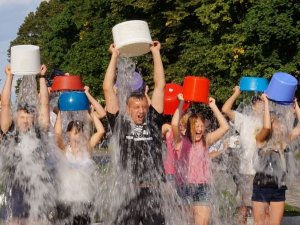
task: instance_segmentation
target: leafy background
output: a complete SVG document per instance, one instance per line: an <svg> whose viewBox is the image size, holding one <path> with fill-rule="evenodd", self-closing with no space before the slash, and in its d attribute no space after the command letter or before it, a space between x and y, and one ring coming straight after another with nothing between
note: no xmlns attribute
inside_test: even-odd
<svg viewBox="0 0 300 225"><path fill-rule="evenodd" d="M111 55L107 51L112 39L112 27L118 23L129 20L144 20L148 22L153 40L159 40L162 44L162 53L167 82L182 83L185 76L189 75L204 76L209 78L211 82L210 94L221 104L231 95L233 87L239 83L239 79L245 75L270 78L274 72L279 71L287 72L299 79L300 55L300 2L296 0L193 0L188 1L180 0L51 0L47 2L41 2L36 12L28 14L24 22L20 27L17 37L10 45L25 44L39 45L41 49L42 61L47 64L50 69L57 68L72 74L79 74L86 85L90 86L92 94L100 100L103 100L102 91L102 80ZM153 85L152 76L152 60L150 54L137 58L137 63L150 89Z"/></svg>

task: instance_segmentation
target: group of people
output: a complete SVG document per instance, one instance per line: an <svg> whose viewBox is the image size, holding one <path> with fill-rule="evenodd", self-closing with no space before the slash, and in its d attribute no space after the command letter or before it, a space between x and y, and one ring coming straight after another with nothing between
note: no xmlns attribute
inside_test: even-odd
<svg viewBox="0 0 300 225"><path fill-rule="evenodd" d="M239 176L236 182L242 201L237 220L237 224L246 224L247 207L252 205L255 225L272 224L280 224L283 215L288 167L287 155L290 151L289 145L300 135L300 125L295 125L290 129L286 127L284 116L271 112L267 96L263 94L252 99L252 116L247 115L232 109L234 104L240 93L239 87L235 87L233 95L223 104L222 113L218 108L214 98L209 98L208 105L218 123L218 128L208 132L205 120L200 113L183 112L184 99L182 94L178 95L179 105L170 123L166 123L163 116L164 102L165 75L160 52L161 46L157 40L150 45L154 67L154 87L151 98L142 90L131 91L126 98L126 108L124 113L120 108L120 92L115 89L118 60L120 56L119 50L112 44L109 49L111 57L103 82L103 90L106 104L105 109L93 98L86 86L85 91L91 105L86 121L75 120L69 121L65 129L62 124L62 112L56 110L55 123L52 130L50 122L49 93L45 78L47 68L43 64L39 77L39 93L36 97L40 99L36 106L26 102L18 102L15 114L11 111L11 91L13 78L9 66L6 67L6 78L1 97L1 141L6 150L6 157L14 155L17 148L22 151L29 146L22 146L22 140L28 136L37 141L37 148L31 152L36 156L30 163L45 162L41 167L45 173L37 178L46 183L46 189L58 198L50 200L49 193L43 193L41 200L48 202L47 207L29 224L40 224L44 212L47 222L57 224L57 218L64 224L90 224L92 220L88 212L93 210L96 194L85 194L97 189L91 178L94 172L85 173L85 177L77 176L74 171L92 167L91 151L99 142L106 131L100 119L106 117L114 139L119 147L119 166L130 175L132 187L136 190L134 195L126 198L110 223L116 225L156 225L166 224L163 206L164 196L159 186L163 183L170 183L179 198L178 207L186 206L192 225L207 225L211 222L213 193L212 185L211 158L219 155L207 151L212 145L223 138L230 129L226 116L233 124L234 129L239 133L241 149L240 158ZM32 192L39 188L28 182L36 175L34 170L32 174L20 173L18 165L24 156L21 153L21 158L16 159L14 165L5 165L6 158L2 156L2 171L9 171L5 186L10 195L9 201L11 212L9 224L28 224L28 218L33 211L34 206L28 199ZM55 163L48 163L55 160L47 150L47 143L52 140L50 133L54 134L55 146L63 152L67 166L57 168ZM94 126L93 135L87 135L84 131L84 126L91 122ZM300 109L296 100L294 112L299 122L300 116ZM84 209L72 214L74 205L81 205ZM53 208L56 208L54 219L49 218ZM34 186L29 187L28 183Z"/></svg>

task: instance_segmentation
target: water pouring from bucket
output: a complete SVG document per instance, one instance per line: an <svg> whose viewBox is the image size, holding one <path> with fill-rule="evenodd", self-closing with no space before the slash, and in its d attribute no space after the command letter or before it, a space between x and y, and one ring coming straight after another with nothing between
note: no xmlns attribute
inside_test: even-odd
<svg viewBox="0 0 300 225"><path fill-rule="evenodd" d="M155 41L151 48L154 61L154 78L155 86L152 97L150 106L144 92L136 91L132 92L130 88L130 78L135 70L135 63L129 58L120 58L117 49L112 45L110 49L112 53L111 60L104 79L103 86L104 94L106 101L106 107L110 125L113 132L110 144L110 149L112 149L112 166L110 175L102 187L110 192L101 198L101 204L103 209L109 209L110 215L104 215L105 210L102 210L102 216L106 219L107 223L118 224L139 224L140 222L147 224L150 219L152 224L187 224L186 219L176 200L176 191L174 189L169 189L164 181L162 153L163 149L161 140L163 136L161 132L163 107L163 95L165 83L164 79L164 71L160 55L160 43ZM116 93L113 87L116 76L121 81L121 85ZM109 199L117 194L118 198L113 201Z"/></svg>
<svg viewBox="0 0 300 225"><path fill-rule="evenodd" d="M139 20L131 20L133 21L128 21L117 24L112 29L114 43L116 47L120 51L120 55L124 57L134 57L144 55L150 51L150 44L152 44L152 40L147 22Z"/></svg>
<svg viewBox="0 0 300 225"><path fill-rule="evenodd" d="M1 180L5 187L5 192L6 200L5 204L6 216L6 222L13 223L24 222L30 224L43 224L47 225L51 223L55 212L55 205L56 197L54 176L56 160L55 146L51 144L51 139L48 135L49 121L48 92L45 79L46 68L44 65L39 69L41 77L39 79L40 92L38 96L35 75L29 76L23 76L19 89L19 94L14 112L10 104L12 81L12 73L8 66L6 69L6 78L2 96L2 106L1 121L6 121L1 123L1 128L4 134L1 144L1 149L0 153L2 165L1 170Z"/></svg>
<svg viewBox="0 0 300 225"><path fill-rule="evenodd" d="M281 72L276 72L278 73L274 73L269 84L267 90L266 88L265 93L269 99L277 103L278 104L285 105L292 104L294 100L294 96L298 85L298 83L297 79L293 76L287 73Z"/></svg>

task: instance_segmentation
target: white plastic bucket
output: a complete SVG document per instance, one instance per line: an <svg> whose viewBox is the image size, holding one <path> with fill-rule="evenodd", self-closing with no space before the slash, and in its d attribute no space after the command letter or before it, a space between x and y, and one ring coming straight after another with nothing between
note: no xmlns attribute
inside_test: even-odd
<svg viewBox="0 0 300 225"><path fill-rule="evenodd" d="M117 24L112 29L114 43L116 48L119 49L121 56L129 57L133 57L142 55L148 53L150 50L150 45L152 41L148 25L145 21L137 20L131 20L133 21L128 21Z"/></svg>
<svg viewBox="0 0 300 225"><path fill-rule="evenodd" d="M12 74L19 75L35 75L39 73L41 65L40 60L40 50L38 46L32 45L18 45L11 47L11 68Z"/></svg>

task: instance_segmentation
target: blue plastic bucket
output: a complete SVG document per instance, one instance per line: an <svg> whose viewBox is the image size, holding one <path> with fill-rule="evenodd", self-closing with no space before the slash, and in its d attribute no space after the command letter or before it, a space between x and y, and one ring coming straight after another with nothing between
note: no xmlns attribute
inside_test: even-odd
<svg viewBox="0 0 300 225"><path fill-rule="evenodd" d="M293 102L296 89L297 89L298 82L296 78L291 75L287 73L281 72L276 72L278 73L274 73L269 84L267 90L266 88L265 93L269 99L274 101L280 104L279 101L283 104L289 104Z"/></svg>
<svg viewBox="0 0 300 225"><path fill-rule="evenodd" d="M240 83L240 90L243 91L248 91L263 92L267 89L269 81L265 78L257 77L253 77L245 76L241 78Z"/></svg>
<svg viewBox="0 0 300 225"><path fill-rule="evenodd" d="M75 111L88 110L89 108L89 102L87 97L85 93L83 92L78 92L75 91L71 92L62 92L59 97L58 104L59 110L62 111Z"/></svg>

